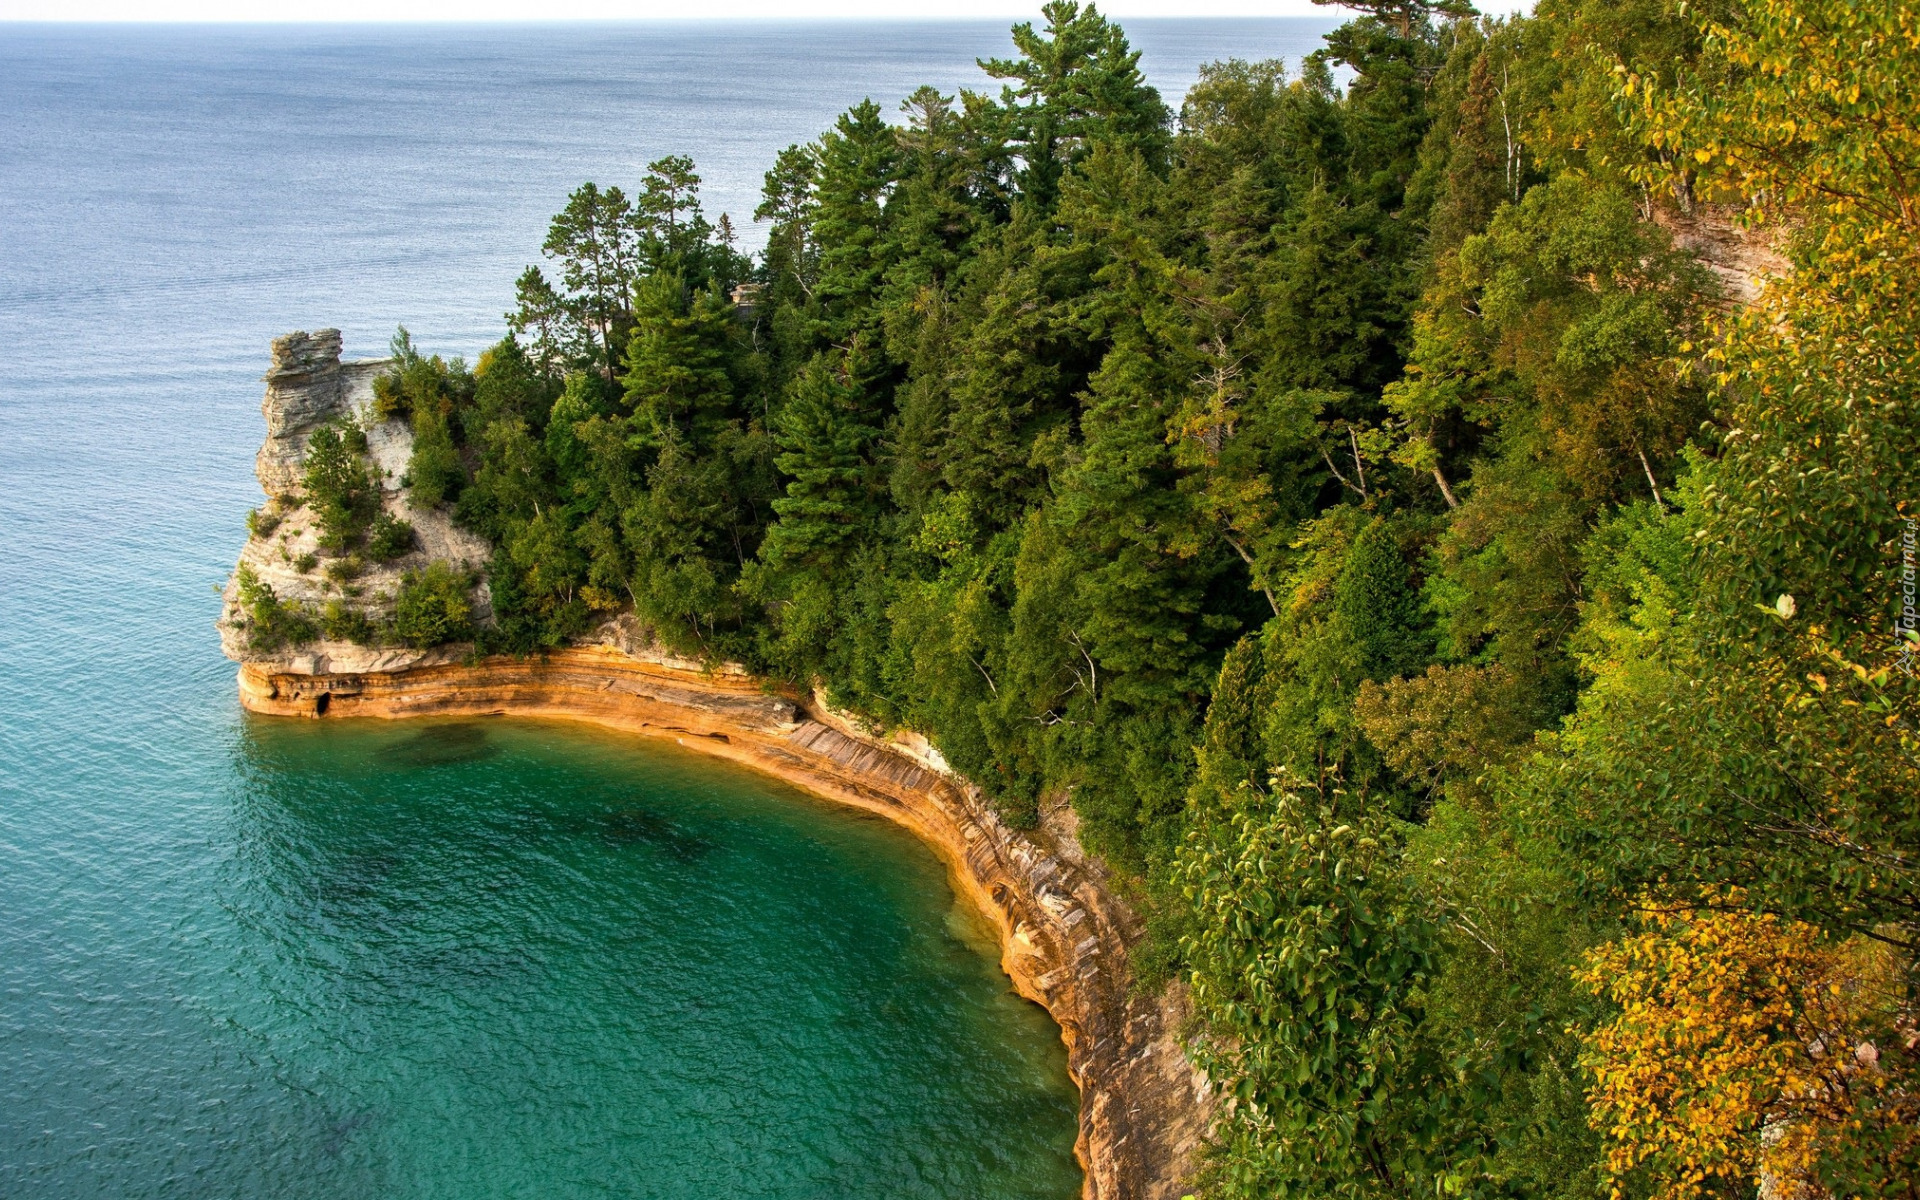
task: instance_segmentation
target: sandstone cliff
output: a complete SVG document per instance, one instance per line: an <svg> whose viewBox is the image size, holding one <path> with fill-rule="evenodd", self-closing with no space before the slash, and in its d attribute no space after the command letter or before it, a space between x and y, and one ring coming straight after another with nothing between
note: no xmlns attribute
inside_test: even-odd
<svg viewBox="0 0 1920 1200"><path fill-rule="evenodd" d="M1781 249L1788 231L1774 225L1755 227L1741 224L1740 212L1730 206L1701 204L1686 213L1661 205L1649 209L1652 220L1671 234L1675 247L1690 253L1718 279L1724 291L1724 302L1730 309L1754 305L1769 280L1781 278L1791 272L1791 263Z"/></svg>
<svg viewBox="0 0 1920 1200"><path fill-rule="evenodd" d="M239 662L241 701L254 712L303 717L515 714L584 720L642 735L671 738L684 746L758 768L818 795L885 816L915 833L947 861L955 887L998 929L1004 968L1019 993L1044 1006L1059 1024L1083 1103L1077 1152L1088 1173L1082 1194L1089 1200L1175 1200L1205 1132L1208 1090L1179 1042L1183 1015L1178 993L1136 994L1128 956L1143 934L1137 918L1115 897L1102 869L1080 849L1064 805L1036 831L1014 830L972 784L953 774L927 740L903 731L882 738L815 698L773 693L737 667L691 662L663 654L631 616L609 622L583 644L536 659L469 659L467 646L414 652L320 642L263 653L250 649L231 583L221 626L224 651ZM340 363L337 331L278 339L265 404L269 436L257 463L262 485L272 497L297 487L307 436L324 421L368 409L377 363ZM251 540L241 558L284 599L317 604L331 593L295 567L311 531ZM483 563L488 547L438 513L414 511L398 488L383 491L383 503L414 522L422 546L411 558ZM400 478L409 444L404 425L367 423L370 452L384 478Z"/></svg>
<svg viewBox="0 0 1920 1200"><path fill-rule="evenodd" d="M412 451L412 433L404 420L375 420L373 380L391 364L387 359L343 362L341 333L327 328L316 333L296 332L274 340L262 408L268 434L256 458L256 474L269 502L262 508L272 525L249 539L239 559L283 602L315 612L334 601L376 621L387 615L403 574L436 560L464 571L479 571L492 555L487 542L459 526L442 510L415 507L402 485ZM339 569L344 561L320 555L316 524L302 503L302 463L313 432L325 424L344 419L356 422L366 433L369 465L380 486L382 508L414 526L415 548L386 564L354 559L350 571ZM297 657L314 672L382 670L457 659L462 650L379 648L322 639L299 648ZM235 581L229 580L220 628L224 653L240 661L249 655L247 631ZM473 590L474 618L484 624L492 615L484 581Z"/></svg>

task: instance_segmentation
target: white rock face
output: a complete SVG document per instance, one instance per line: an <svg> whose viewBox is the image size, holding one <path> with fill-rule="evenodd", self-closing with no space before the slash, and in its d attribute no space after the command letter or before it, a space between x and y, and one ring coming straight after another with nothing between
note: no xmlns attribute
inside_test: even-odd
<svg viewBox="0 0 1920 1200"><path fill-rule="evenodd" d="M373 420L373 381L392 364L390 359L342 362L340 331L328 329L315 333L297 332L275 339L262 409L268 434L256 458L256 474L268 498L300 498L305 454L313 431L344 416L367 431L369 463L380 483L382 508L414 525L415 550L387 564L367 562L362 573L353 579L331 579L326 568L337 561L318 554L318 529L309 509L272 504L283 512L280 523L263 537L250 538L240 557L282 602L303 605L316 612L337 601L378 621L388 617L403 573L440 560L461 571L482 571L492 554L486 540L456 524L445 510L416 508L400 485L412 452L411 430L404 420ZM223 653L239 662L276 663L286 670L302 674L389 671L462 658L465 647L440 647L424 651L321 640L264 653L251 651L238 600L237 576L226 585L220 628ZM475 620L485 626L493 621L488 588L483 580L472 592Z"/></svg>
<svg viewBox="0 0 1920 1200"><path fill-rule="evenodd" d="M256 458L256 475L269 498L297 494L300 489L300 466L311 432L329 420L351 410L355 401L371 405L373 378L388 365L388 360L341 363L342 338L338 329L324 329L315 333L295 332L273 340L271 367L263 379L268 385L262 405L268 435Z"/></svg>
<svg viewBox="0 0 1920 1200"><path fill-rule="evenodd" d="M725 662L711 664L675 654L660 645L653 633L629 611L609 618L588 634L577 639L574 644L618 653L636 660L681 671L742 679L750 678L750 673L741 664Z"/></svg>

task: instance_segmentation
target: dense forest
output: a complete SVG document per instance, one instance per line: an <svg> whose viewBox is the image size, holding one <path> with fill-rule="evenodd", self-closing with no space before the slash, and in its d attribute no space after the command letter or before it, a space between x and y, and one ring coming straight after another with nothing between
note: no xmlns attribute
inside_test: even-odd
<svg viewBox="0 0 1920 1200"><path fill-rule="evenodd" d="M1175 112L1145 81L1122 31L1091 8L1055 0L974 91L858 105L767 171L758 257L702 210L694 162L660 159L634 190L578 188L519 284L509 335L469 369L401 343L379 405L414 426L413 493L494 542L487 651L537 655L630 610L669 648L825 692L878 727L920 730L1018 824L1065 804L1151 920L1140 977L1191 988L1197 1052L1226 1101L1197 1196L1912 1197L1920 1187L1920 1039L1913 967L1920 928L1920 635L1914 632L1920 369L1920 16L1883 0L1540 0L1531 16L1486 20L1460 0L1368 0L1305 61L1213 64ZM455 579L436 581L425 636L466 636ZM1756 294L1739 266L1773 247L1783 269Z"/></svg>

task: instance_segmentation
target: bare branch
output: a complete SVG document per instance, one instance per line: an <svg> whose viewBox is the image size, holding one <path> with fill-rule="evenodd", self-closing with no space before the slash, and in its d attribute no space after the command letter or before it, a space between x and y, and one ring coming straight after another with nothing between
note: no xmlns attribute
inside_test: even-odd
<svg viewBox="0 0 1920 1200"><path fill-rule="evenodd" d="M1329 453L1323 448L1323 459L1336 479L1344 485L1358 493L1364 501L1367 497L1367 493L1363 486L1357 486L1346 477L1333 462Z"/></svg>
<svg viewBox="0 0 1920 1200"><path fill-rule="evenodd" d="M1097 667L1085 647L1076 631L1069 630L1068 635L1088 665L1090 674L1088 686L1089 695L1097 701Z"/></svg>
<svg viewBox="0 0 1920 1200"><path fill-rule="evenodd" d="M1254 558L1230 535L1223 534L1224 540L1243 560L1258 581L1258 575ZM1281 614L1272 591L1263 584L1255 583L1268 601L1276 618Z"/></svg>
<svg viewBox="0 0 1920 1200"><path fill-rule="evenodd" d="M1668 511L1660 492L1648 460L1643 450L1636 446L1636 453L1644 471L1657 506L1664 515Z"/></svg>
<svg viewBox="0 0 1920 1200"><path fill-rule="evenodd" d="M977 659L968 654L969 661L973 663L980 672L994 694L997 698L998 692L997 687L991 676L983 665Z"/></svg>

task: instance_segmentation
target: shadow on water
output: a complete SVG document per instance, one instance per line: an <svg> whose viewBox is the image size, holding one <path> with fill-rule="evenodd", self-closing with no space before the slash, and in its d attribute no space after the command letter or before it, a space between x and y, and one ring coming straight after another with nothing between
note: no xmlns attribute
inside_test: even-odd
<svg viewBox="0 0 1920 1200"><path fill-rule="evenodd" d="M715 849L715 842L688 831L669 819L645 808L629 806L613 810L576 817L570 823L582 832L596 835L610 845L622 847L640 845L656 848L682 863L699 859Z"/></svg>
<svg viewBox="0 0 1920 1200"><path fill-rule="evenodd" d="M329 1122L321 1139L319 1150L324 1158L331 1159L339 1157L359 1130L372 1122L371 1113L362 1112Z"/></svg>
<svg viewBox="0 0 1920 1200"><path fill-rule="evenodd" d="M328 857L325 871L310 865L302 869L311 874L311 882L306 890L318 900L330 905L358 906L383 896L391 889L390 877L402 861L397 853L385 849L362 853L345 853Z"/></svg>
<svg viewBox="0 0 1920 1200"><path fill-rule="evenodd" d="M399 768L420 768L469 763L491 758L500 752L481 725L473 723L431 724L397 741L384 746L375 753L374 758L384 766Z"/></svg>

